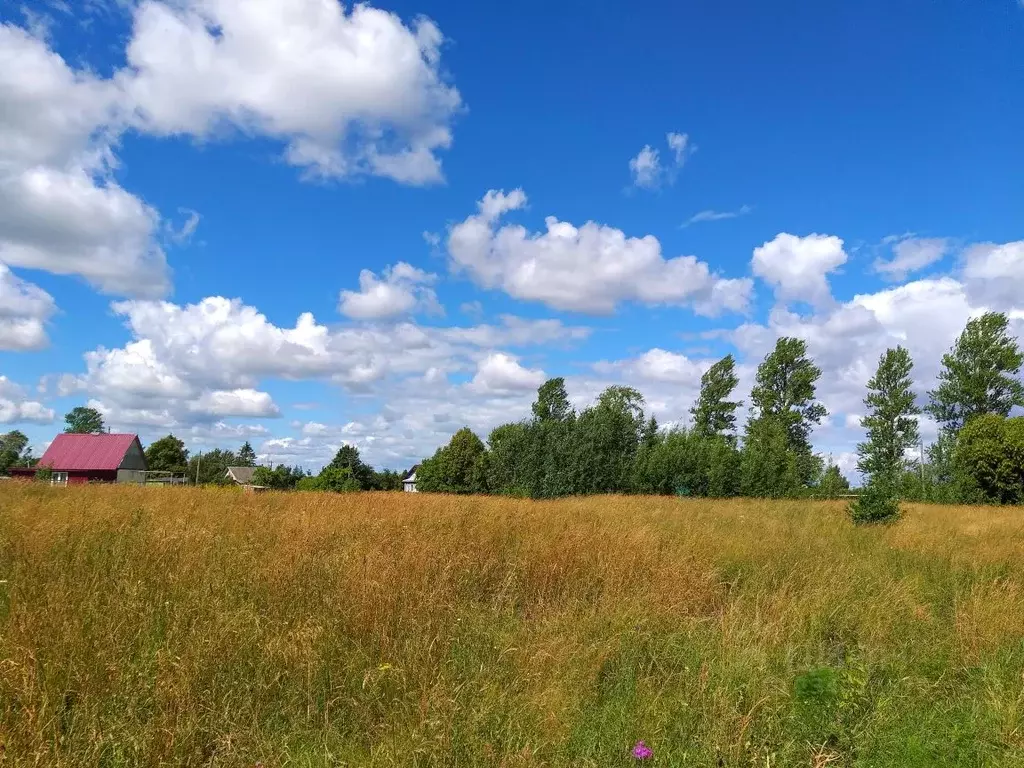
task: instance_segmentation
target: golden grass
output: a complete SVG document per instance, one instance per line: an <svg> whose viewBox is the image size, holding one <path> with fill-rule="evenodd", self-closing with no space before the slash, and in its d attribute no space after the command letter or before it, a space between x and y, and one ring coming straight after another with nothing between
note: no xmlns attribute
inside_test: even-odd
<svg viewBox="0 0 1024 768"><path fill-rule="evenodd" d="M1015 509L915 506L894 528L852 528L840 503L602 497L549 502L395 494L240 494L234 491L105 487L59 489L4 485L0 501L0 763L14 765L145 765L602 766L630 764L629 749L638 738L655 748L655 765L732 766L1024 765L1024 512Z"/></svg>

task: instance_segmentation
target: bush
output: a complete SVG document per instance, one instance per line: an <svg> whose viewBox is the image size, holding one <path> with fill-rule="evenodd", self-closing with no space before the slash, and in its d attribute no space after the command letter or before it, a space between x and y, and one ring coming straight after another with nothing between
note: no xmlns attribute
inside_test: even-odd
<svg viewBox="0 0 1024 768"><path fill-rule="evenodd" d="M972 418L960 431L953 454L954 474L959 485L961 500L968 503L1017 504L1024 501L1024 417L1006 418L992 413Z"/></svg>
<svg viewBox="0 0 1024 768"><path fill-rule="evenodd" d="M321 490L318 477L308 476L302 478L296 483L296 491L316 491Z"/></svg>
<svg viewBox="0 0 1024 768"><path fill-rule="evenodd" d="M48 466L42 466L37 469L33 478L37 481L48 483L52 482L52 469Z"/></svg>
<svg viewBox="0 0 1024 768"><path fill-rule="evenodd" d="M849 508L850 516L855 524L883 524L896 522L902 516L898 496L890 485L879 483L868 485L857 499L850 504Z"/></svg>

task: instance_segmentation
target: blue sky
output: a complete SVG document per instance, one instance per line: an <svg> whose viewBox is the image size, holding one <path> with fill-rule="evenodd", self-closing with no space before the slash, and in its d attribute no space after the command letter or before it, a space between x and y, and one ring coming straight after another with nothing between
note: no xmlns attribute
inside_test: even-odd
<svg viewBox="0 0 1024 768"><path fill-rule="evenodd" d="M1006 311L1024 329L1024 103L1024 8L1013 0L761 4L677 4L645 9L614 3L396 3L356 8L329 0L33 1L0 9L0 419L45 446L68 408L88 402L103 411L113 428L140 432L145 442L173 430L196 451L251 440L265 460L320 465L344 442L355 443L373 463L402 468L429 453L464 423L480 431L525 414L539 380L561 374L580 407L611 382L637 386L662 422L684 421L703 370L726 351L737 355L745 389L759 361L781 333L805 337L824 371L819 394L832 414L815 436L817 447L852 468L864 383L885 346L903 343L914 353L921 394L932 386L940 357L969 317L991 308Z"/></svg>

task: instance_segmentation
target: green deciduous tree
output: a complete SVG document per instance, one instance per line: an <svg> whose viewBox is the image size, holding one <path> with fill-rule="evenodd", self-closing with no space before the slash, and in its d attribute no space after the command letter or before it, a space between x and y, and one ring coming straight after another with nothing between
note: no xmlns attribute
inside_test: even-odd
<svg viewBox="0 0 1024 768"><path fill-rule="evenodd" d="M532 407L533 419L527 426L528 454L523 457L521 463L529 495L535 498L555 498L573 493L572 472L572 460L573 442L577 424L576 415L570 404L562 378L547 380L538 390L537 399Z"/></svg>
<svg viewBox="0 0 1024 768"><path fill-rule="evenodd" d="M664 433L660 433L652 440L642 442L635 461L634 490L639 493L649 493L665 495L678 494L698 496L725 497L735 495L738 484L739 454L731 440L725 436L704 436L680 428Z"/></svg>
<svg viewBox="0 0 1024 768"><path fill-rule="evenodd" d="M850 483L843 475L838 465L830 463L826 468L818 485L818 495L824 498L834 499L850 490Z"/></svg>
<svg viewBox="0 0 1024 768"><path fill-rule="evenodd" d="M232 482L226 478L227 467L238 466L237 458L233 452L215 449L205 453L198 453L189 458L187 475L189 483L196 483L200 485L227 485Z"/></svg>
<svg viewBox="0 0 1024 768"><path fill-rule="evenodd" d="M564 378L551 378L539 387L537 399L532 406L532 413L535 420L543 422L556 421L554 422L566 421L572 417L573 413L565 387Z"/></svg>
<svg viewBox="0 0 1024 768"><path fill-rule="evenodd" d="M329 465L323 469L316 478L316 490L339 493L357 492L361 490L361 485L359 481L354 475L351 469L347 467L337 467Z"/></svg>
<svg viewBox="0 0 1024 768"><path fill-rule="evenodd" d="M188 466L188 452L183 442L172 434L168 435L155 441L146 449L145 454L148 468L152 471L162 471L178 473L186 473Z"/></svg>
<svg viewBox="0 0 1024 768"><path fill-rule="evenodd" d="M488 436L488 443L490 455L488 485L491 491L498 494L525 497L538 495L539 485L540 463L533 445L536 434L530 422L513 422L496 427Z"/></svg>
<svg viewBox="0 0 1024 768"><path fill-rule="evenodd" d="M811 431L827 414L825 407L816 400L816 384L822 372L807 355L805 341L796 338L782 337L760 365L751 394L752 412L748 422L744 444L743 492L755 496L786 496L815 483L821 471L821 460L813 455L810 442ZM756 455L763 450L768 452L763 456ZM779 452L783 445L785 456Z"/></svg>
<svg viewBox="0 0 1024 768"><path fill-rule="evenodd" d="M359 484L361 490L371 490L374 486L374 470L361 460L358 448L353 445L342 445L328 466L337 469L348 469Z"/></svg>
<svg viewBox="0 0 1024 768"><path fill-rule="evenodd" d="M0 474L7 474L11 466L24 466L29 458L30 454L28 447L28 437L18 430L14 430L0 435Z"/></svg>
<svg viewBox="0 0 1024 768"><path fill-rule="evenodd" d="M1016 339L1009 335L1007 315L991 312L969 321L950 353L943 356L938 388L929 393L931 400L928 410L946 430L955 432L973 417L985 414L1008 416L1012 407L1024 405L1024 386L1017 377L1024 361Z"/></svg>
<svg viewBox="0 0 1024 768"><path fill-rule="evenodd" d="M104 422L101 414L95 408L78 406L73 409L65 415L65 433L85 434L104 432Z"/></svg>
<svg viewBox="0 0 1024 768"><path fill-rule="evenodd" d="M887 351L880 357L876 372L867 384L869 392L864 401L868 414L860 421L867 431L867 440L858 445L858 470L864 475L866 482L880 484L895 491L907 466L906 453L918 443L918 425L915 416L920 413L912 390L913 382L911 377L913 364L908 351L901 346Z"/></svg>
<svg viewBox="0 0 1024 768"><path fill-rule="evenodd" d="M742 405L742 401L735 401L730 399L738 383L738 378L735 373L735 360L731 354L717 362L702 376L700 394L698 400L691 410L693 418L693 432L702 437L723 436L730 436L734 434L736 426L736 410Z"/></svg>
<svg viewBox="0 0 1024 768"><path fill-rule="evenodd" d="M849 507L849 512L854 523L861 524L882 524L894 522L900 518L900 508L898 498L891 490L880 483L873 483L867 485L858 497Z"/></svg>
<svg viewBox="0 0 1024 768"><path fill-rule="evenodd" d="M953 455L954 472L962 500L971 503L1024 504L1024 417L1008 418L994 414L984 414L973 418L966 423L959 433Z"/></svg>
<svg viewBox="0 0 1024 768"><path fill-rule="evenodd" d="M403 487L402 481L406 475L404 475L396 471L386 469L374 472L372 489L383 491L401 491Z"/></svg>
<svg viewBox="0 0 1024 768"><path fill-rule="evenodd" d="M864 401L868 413L861 422L867 430L867 440L858 445L858 468L865 478L865 486L862 493L849 507L851 517L855 523L875 523L892 522L898 519L901 513L899 500L908 464L906 453L918 442L918 426L915 417L919 412L912 389L912 375L913 364L908 351L902 347L886 350L880 358L876 372L868 383L869 392Z"/></svg>
<svg viewBox="0 0 1024 768"><path fill-rule="evenodd" d="M446 446L439 449L433 456L422 463L417 471L417 486L419 490L427 492L454 493L462 494L486 492L488 471L485 446L478 436L466 427L457 432Z"/></svg>
<svg viewBox="0 0 1024 768"><path fill-rule="evenodd" d="M645 424L642 395L635 389L623 386L610 386L602 393L595 405L583 411L577 420L573 433L570 484L576 493L618 493L631 491L634 483L634 463L640 444Z"/></svg>
<svg viewBox="0 0 1024 768"><path fill-rule="evenodd" d="M237 466L246 467L256 467L256 454L253 448L249 442L245 441L237 453L236 458L238 462Z"/></svg>
<svg viewBox="0 0 1024 768"><path fill-rule="evenodd" d="M262 486L276 490L294 490L299 482L308 477L309 473L299 467L289 467L282 464L274 468L259 466L255 468L253 476L253 485Z"/></svg>
<svg viewBox="0 0 1024 768"><path fill-rule="evenodd" d="M776 416L766 414L750 420L745 431L740 470L741 493L748 497L779 498L796 495L802 485L797 454L790 446L786 424Z"/></svg>

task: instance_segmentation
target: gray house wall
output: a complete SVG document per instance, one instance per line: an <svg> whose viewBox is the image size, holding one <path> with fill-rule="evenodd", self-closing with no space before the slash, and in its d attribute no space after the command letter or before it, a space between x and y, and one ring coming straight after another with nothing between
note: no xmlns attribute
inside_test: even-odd
<svg viewBox="0 0 1024 768"><path fill-rule="evenodd" d="M120 470L146 470L147 468L145 457L138 440L134 440L125 455L119 467Z"/></svg>

